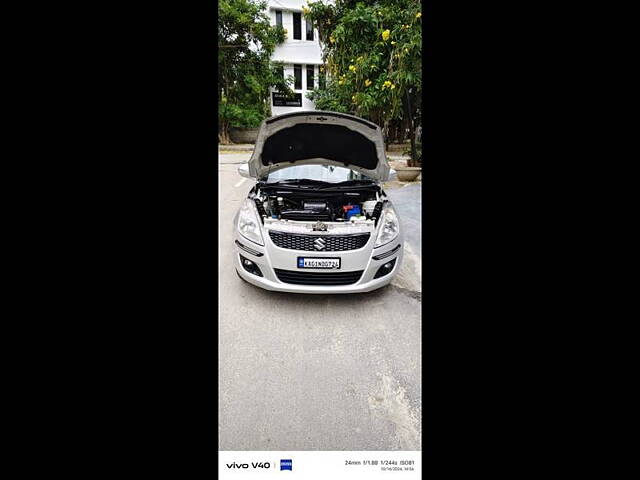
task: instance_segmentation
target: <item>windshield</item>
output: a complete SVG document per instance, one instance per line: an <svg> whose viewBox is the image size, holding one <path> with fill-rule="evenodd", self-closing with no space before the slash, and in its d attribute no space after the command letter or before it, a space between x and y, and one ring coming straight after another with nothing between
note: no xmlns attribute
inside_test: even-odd
<svg viewBox="0 0 640 480"><path fill-rule="evenodd" d="M360 173L347 168L327 165L300 165L282 169L269 174L264 180L266 183L275 183L290 180L299 180L303 179L329 183L339 183L354 180L361 180L374 182L374 180Z"/></svg>

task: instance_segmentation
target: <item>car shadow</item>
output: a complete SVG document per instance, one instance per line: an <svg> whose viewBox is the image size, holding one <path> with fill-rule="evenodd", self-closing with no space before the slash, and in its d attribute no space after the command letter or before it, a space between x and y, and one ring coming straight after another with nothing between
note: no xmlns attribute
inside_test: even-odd
<svg viewBox="0 0 640 480"><path fill-rule="evenodd" d="M281 292L266 290L242 280L238 279L251 294L258 297L256 300L261 300L275 302L278 304L289 303L298 303L302 299L311 306L318 305L316 306L326 305L327 300L331 299L333 303L340 305L342 304L347 305L368 300L379 300L388 297L396 290L392 283L370 292L338 294L316 294L285 292Z"/></svg>

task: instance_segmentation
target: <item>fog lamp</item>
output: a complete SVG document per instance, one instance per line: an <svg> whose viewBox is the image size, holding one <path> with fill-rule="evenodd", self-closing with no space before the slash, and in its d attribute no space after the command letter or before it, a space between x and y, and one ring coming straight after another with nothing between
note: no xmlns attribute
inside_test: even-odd
<svg viewBox="0 0 640 480"><path fill-rule="evenodd" d="M396 259L394 257L394 259L384 264L379 268L374 277L374 279L382 277L388 274L392 271L395 264Z"/></svg>
<svg viewBox="0 0 640 480"><path fill-rule="evenodd" d="M241 262L244 269L246 271L254 275L261 277L263 276L261 271L257 265L255 263L248 259L240 255Z"/></svg>

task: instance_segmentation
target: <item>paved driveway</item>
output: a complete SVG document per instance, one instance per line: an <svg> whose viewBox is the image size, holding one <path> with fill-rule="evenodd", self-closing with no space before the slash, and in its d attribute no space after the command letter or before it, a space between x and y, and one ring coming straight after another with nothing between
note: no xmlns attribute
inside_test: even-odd
<svg viewBox="0 0 640 480"><path fill-rule="evenodd" d="M407 237L404 268L391 285L376 292L350 295L296 295L264 291L237 278L232 260L232 218L253 182L237 174L238 165L249 158L249 152L220 154L219 163L220 260L219 361L219 449L227 450L419 450L421 425L420 338L421 329L420 256L420 185L386 189L398 209Z"/></svg>

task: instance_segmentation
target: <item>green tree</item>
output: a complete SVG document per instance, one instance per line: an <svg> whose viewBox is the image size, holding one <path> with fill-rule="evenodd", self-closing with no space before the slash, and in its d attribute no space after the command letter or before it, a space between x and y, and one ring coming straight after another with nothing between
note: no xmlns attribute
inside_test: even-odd
<svg viewBox="0 0 640 480"><path fill-rule="evenodd" d="M218 135L220 143L230 143L229 130L230 126L257 127L263 119L270 115L269 87L274 86L283 92L292 93L288 86L289 82L282 78L278 66L271 63L270 58L277 44L283 42L285 38L284 30L280 27L271 26L266 11L266 3L252 0L219 0L218 5Z"/></svg>
<svg viewBox="0 0 640 480"><path fill-rule="evenodd" d="M420 101L422 89L422 14L419 0L336 0L334 5L319 0L309 2L303 11L305 17L313 22L318 30L328 77L325 88L320 88L309 94L317 108L353 114L369 119L381 126L388 138L389 122L405 120L409 128L411 143L411 166L418 165L418 157L415 141L416 120L420 117Z"/></svg>

